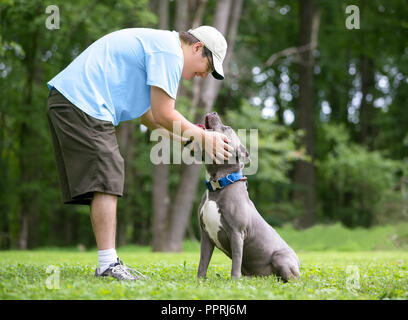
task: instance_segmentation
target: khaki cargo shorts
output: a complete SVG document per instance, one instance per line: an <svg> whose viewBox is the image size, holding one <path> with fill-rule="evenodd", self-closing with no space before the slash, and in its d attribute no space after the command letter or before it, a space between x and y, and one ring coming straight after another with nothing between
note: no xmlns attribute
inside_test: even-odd
<svg viewBox="0 0 408 320"><path fill-rule="evenodd" d="M76 107L54 88L50 93L48 101L47 115L53 142L56 162L62 195L62 201L67 204L90 204L93 197L94 192L101 192L119 196L123 196L124 178L124 161L120 153L115 133L115 128L111 122L99 120L86 114Z"/></svg>

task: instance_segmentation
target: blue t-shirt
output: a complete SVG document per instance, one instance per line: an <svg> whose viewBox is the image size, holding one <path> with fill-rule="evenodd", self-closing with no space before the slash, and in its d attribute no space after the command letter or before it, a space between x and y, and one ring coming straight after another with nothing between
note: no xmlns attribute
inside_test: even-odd
<svg viewBox="0 0 408 320"><path fill-rule="evenodd" d="M76 58L62 71L47 83L49 89L54 87L77 107L89 115L100 120L110 121L115 125L122 121L138 118L150 108L150 86L157 86L164 90L171 98L176 99L177 92L182 72L184 61L183 53L178 33L174 31L157 30L144 28L130 28L113 32L104 36L92 44Z"/></svg>

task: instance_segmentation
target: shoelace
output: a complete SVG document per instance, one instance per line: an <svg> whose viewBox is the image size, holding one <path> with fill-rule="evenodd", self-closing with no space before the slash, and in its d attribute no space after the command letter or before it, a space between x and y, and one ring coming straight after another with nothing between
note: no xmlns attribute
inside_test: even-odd
<svg viewBox="0 0 408 320"><path fill-rule="evenodd" d="M134 269L128 268L128 270L134 274L135 277L136 275L136 278L145 279L146 279L146 276L144 275L140 272Z"/></svg>
<svg viewBox="0 0 408 320"><path fill-rule="evenodd" d="M140 279L138 278L144 279L146 278L143 274L136 270L129 268L122 264L118 264L112 268L112 272L121 276L122 278L127 279L135 279L133 278Z"/></svg>

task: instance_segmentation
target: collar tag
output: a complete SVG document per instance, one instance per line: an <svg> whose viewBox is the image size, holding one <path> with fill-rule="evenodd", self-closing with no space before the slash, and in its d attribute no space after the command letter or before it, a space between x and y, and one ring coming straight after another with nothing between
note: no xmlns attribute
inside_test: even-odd
<svg viewBox="0 0 408 320"><path fill-rule="evenodd" d="M211 180L209 181L211 185L211 186L214 191L219 189L223 189L222 188L220 184L219 180L215 181Z"/></svg>

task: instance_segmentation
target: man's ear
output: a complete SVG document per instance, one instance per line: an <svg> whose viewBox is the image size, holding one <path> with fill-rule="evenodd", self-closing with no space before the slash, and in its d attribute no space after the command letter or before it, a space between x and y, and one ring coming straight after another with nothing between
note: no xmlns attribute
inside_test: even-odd
<svg viewBox="0 0 408 320"><path fill-rule="evenodd" d="M200 52L200 48L203 49L204 47L204 43L200 41L198 42L197 42L192 45L193 53L196 53Z"/></svg>
<svg viewBox="0 0 408 320"><path fill-rule="evenodd" d="M244 145L240 144L240 146L236 149L236 153L237 159L241 162L245 164L249 163L251 161L250 156L247 150Z"/></svg>

